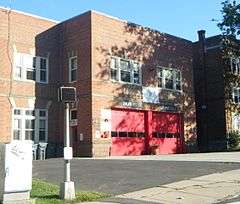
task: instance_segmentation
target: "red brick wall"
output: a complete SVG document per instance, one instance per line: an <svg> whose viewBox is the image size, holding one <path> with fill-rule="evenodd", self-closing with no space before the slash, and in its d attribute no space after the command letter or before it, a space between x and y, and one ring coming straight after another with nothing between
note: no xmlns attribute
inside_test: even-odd
<svg viewBox="0 0 240 204"><path fill-rule="evenodd" d="M77 88L77 101L72 107L78 108L78 123L77 138L74 139L74 154L80 156L92 156L91 126L92 122L91 109L91 36L91 24L90 13L89 12L70 19L59 24L45 32L41 33L37 38L37 46L39 53L50 52L50 82L53 83L56 89L61 86L73 86ZM52 143L63 143L64 123L64 106L56 101L54 105L59 107L53 115L54 119L58 124L58 131L53 134L51 138ZM78 65L77 70L77 82L69 83L69 69L68 65L69 61L69 57L72 57L77 56ZM82 141L79 140L80 134L83 134L84 140Z"/></svg>
<svg viewBox="0 0 240 204"><path fill-rule="evenodd" d="M130 93L131 98L141 102L141 87L137 86L131 86L124 84L114 83L109 80L109 60L111 55L121 57L125 55L129 58L143 63L143 86L153 86L157 84L156 77L156 65L176 68L181 70L183 79L182 82L182 93L177 92L162 90L160 98L180 104L180 112L184 113L184 131L185 140L196 140L196 121L193 82L192 57L192 43L186 40L138 26L119 20L96 13L92 11L92 92L93 96L92 103L93 120L100 121L100 110L103 108L110 108L116 106L121 106L122 94ZM95 139L95 132L99 130L100 125L97 121L92 127L95 156L105 155L110 144L110 140L106 139ZM160 110L158 105L151 105L143 104L143 109Z"/></svg>
<svg viewBox="0 0 240 204"><path fill-rule="evenodd" d="M11 69L13 62L13 54L14 50L19 52L31 54L35 49L35 39L36 35L42 32L56 24L50 21L16 12L1 8L0 11L0 99L1 114L0 125L0 142L10 142L12 133L11 128L12 121L11 120L12 108L9 100L9 96L13 98L17 107L21 107L28 108L28 99L34 99L36 95L35 84L34 82L22 82L13 80L11 84L12 69ZM44 97L45 103L47 103L48 99L47 97Z"/></svg>

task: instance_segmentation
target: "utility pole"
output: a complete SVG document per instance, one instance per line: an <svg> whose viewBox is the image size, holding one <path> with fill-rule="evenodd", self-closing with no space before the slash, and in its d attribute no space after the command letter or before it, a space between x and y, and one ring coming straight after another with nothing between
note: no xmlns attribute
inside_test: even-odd
<svg viewBox="0 0 240 204"><path fill-rule="evenodd" d="M65 120L64 149L64 180L65 181L60 184L60 198L66 200L73 200L76 198L75 191L75 186L73 181L71 181L70 172L70 161L72 158L73 153L72 152L72 147L70 147L70 143L69 124L69 103L71 102L75 102L76 98L76 89L73 87L61 87L59 91L59 100L64 102L65 107Z"/></svg>

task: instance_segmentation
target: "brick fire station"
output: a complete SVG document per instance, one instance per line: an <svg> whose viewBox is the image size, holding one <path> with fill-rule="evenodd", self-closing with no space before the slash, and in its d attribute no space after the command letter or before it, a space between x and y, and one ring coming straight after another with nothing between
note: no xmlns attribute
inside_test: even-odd
<svg viewBox="0 0 240 204"><path fill-rule="evenodd" d="M94 11L90 11L62 22L58 22L18 11L0 8L0 104L1 108L0 131L0 142L9 142L13 140L31 140L35 143L48 142L47 152L49 157L58 156L62 154L64 128L64 106L58 100L57 91L60 86L72 86L77 88L77 102L71 105L70 116L71 141L75 156L101 156L124 155L159 154L183 153L196 144L196 119L195 100L193 82L192 49L192 42L178 37L163 33L131 23Z"/></svg>

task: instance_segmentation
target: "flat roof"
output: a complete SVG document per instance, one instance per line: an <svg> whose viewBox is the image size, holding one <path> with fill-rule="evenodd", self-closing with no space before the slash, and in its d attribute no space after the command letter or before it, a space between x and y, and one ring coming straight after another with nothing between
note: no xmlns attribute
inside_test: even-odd
<svg viewBox="0 0 240 204"><path fill-rule="evenodd" d="M58 23L60 23L60 21L55 20L48 18L43 17L33 14L32 14L25 12L17 10L12 9L7 7L4 7L0 6L0 10L1 9L9 11L12 11L16 13L22 14L28 16L36 18L43 20L49 21L53 22L57 24Z"/></svg>

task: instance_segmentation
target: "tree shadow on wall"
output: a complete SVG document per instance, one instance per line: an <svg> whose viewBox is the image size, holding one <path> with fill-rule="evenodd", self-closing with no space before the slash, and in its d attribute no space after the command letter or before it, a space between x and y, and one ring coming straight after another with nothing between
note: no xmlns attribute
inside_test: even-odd
<svg viewBox="0 0 240 204"><path fill-rule="evenodd" d="M107 45L102 45L95 48L97 53L102 56L101 60L97 61L96 65L95 65L98 71L94 77L99 80L107 84L108 90L114 97L109 100L109 104L113 104L109 108L121 106L123 101L136 101L139 106L134 108L152 109L158 111L162 110L159 104L142 103L142 87L137 85L133 85L121 83L111 82L109 84L110 78L110 62L111 56L115 56L128 59L134 60L142 63L142 85L147 86L157 87L157 66L181 69L182 75L182 92L172 91L161 89L159 96L160 100L169 101L178 106L178 111L184 113L185 133L185 137L187 140L191 138L196 138L195 107L193 85L192 54L192 45L190 41L175 37L168 34L162 33L131 23L125 23L123 29L124 43L118 44L117 41Z"/></svg>

